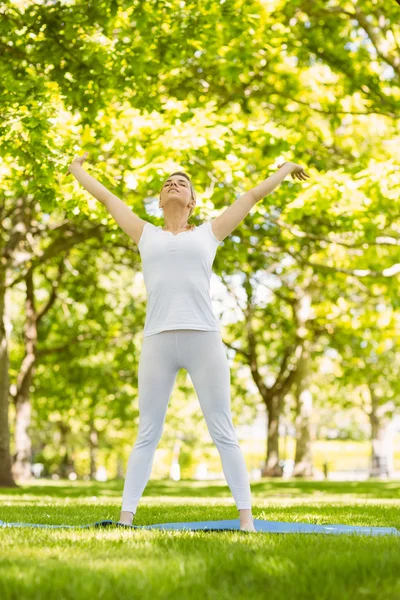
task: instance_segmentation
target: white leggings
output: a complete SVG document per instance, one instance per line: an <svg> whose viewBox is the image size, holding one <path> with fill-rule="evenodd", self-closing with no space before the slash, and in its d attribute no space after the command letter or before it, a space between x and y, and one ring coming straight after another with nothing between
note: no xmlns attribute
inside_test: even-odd
<svg viewBox="0 0 400 600"><path fill-rule="evenodd" d="M135 514L140 499L150 476L155 452L162 434L168 405L178 371L182 368L188 372L195 388L210 435L216 446L220 455L225 478L231 491L238 509L251 509L251 492L246 464L233 426L230 405L230 369L223 342L219 332L187 329L168 330L143 338L138 373L139 413L139 425L137 439L129 457L122 499L122 511L129 511Z"/></svg>

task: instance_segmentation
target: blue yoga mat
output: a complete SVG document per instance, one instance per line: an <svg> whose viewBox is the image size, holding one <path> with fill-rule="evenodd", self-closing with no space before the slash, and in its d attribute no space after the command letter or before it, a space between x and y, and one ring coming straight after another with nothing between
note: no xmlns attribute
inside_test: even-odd
<svg viewBox="0 0 400 600"><path fill-rule="evenodd" d="M128 525L118 522L110 520L104 520L85 525L59 525L43 524L21 523L8 523L0 520L0 527L23 527L56 528L70 528L74 529L83 528L118 527L122 528L139 529L181 530L222 531L235 531L240 530L240 522L238 518L233 520L205 521L186 522L180 523L167 523L147 525L140 526L136 525ZM254 525L257 532L270 533L309 533L342 534L355 533L363 535L391 535L400 536L400 531L393 527L374 527L362 526L336 525L319 525L306 523L292 522L278 522L253 519Z"/></svg>

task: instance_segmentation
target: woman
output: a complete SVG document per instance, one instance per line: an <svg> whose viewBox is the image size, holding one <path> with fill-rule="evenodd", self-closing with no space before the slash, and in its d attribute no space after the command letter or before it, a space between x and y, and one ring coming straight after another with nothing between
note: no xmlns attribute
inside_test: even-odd
<svg viewBox="0 0 400 600"><path fill-rule="evenodd" d="M225 477L240 515L240 530L255 532L251 508L251 492L245 461L233 426L230 405L230 370L218 323L212 310L209 286L216 251L224 238L258 199L263 198L289 174L302 180L308 177L303 168L294 163L284 163L276 173L238 200L219 217L197 227L191 226L187 222L196 204L195 192L189 177L184 172L174 172L164 183L160 192L159 205L164 214L165 227L156 226L134 214L129 207L85 171L82 166L87 154L76 157L68 169L91 195L104 204L119 225L138 245L142 261L144 279L148 298L143 340L138 370L139 424L137 439L129 457L123 493L120 523L131 524L141 497L150 476L155 452L163 430L167 408L178 371L182 368L188 372L194 385L209 432L219 452Z"/></svg>

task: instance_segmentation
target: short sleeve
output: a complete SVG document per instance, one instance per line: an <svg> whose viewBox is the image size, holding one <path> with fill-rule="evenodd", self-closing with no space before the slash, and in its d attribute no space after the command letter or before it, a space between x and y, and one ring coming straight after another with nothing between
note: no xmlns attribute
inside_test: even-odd
<svg viewBox="0 0 400 600"><path fill-rule="evenodd" d="M149 234L149 232L153 229L158 229L152 223L148 222L146 222L143 228L141 236L138 243L138 248L140 249L141 246L145 239Z"/></svg>
<svg viewBox="0 0 400 600"><path fill-rule="evenodd" d="M207 221L206 224L206 229L208 229L210 235L214 241L217 246L218 244L218 246L222 244L222 241L218 240L215 235L212 229L212 225L211 221Z"/></svg>

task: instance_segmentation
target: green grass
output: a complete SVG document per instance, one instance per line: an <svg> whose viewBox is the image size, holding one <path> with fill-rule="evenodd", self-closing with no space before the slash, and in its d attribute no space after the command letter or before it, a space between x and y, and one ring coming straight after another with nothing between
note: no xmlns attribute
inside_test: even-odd
<svg viewBox="0 0 400 600"><path fill-rule="evenodd" d="M242 598L277 600L373 599L386 600L400 598L400 538L391 536L373 537L354 534L338 535L312 534L275 534L236 532L200 532L112 529L69 530L22 528L0 528L0 599L5 600L72 599L185 599L223 599ZM279 481L269 479L252 484L254 518L278 521L400 527L400 481L339 482ZM0 488L1 519L7 522L23 522L79 525L106 519L118 520L123 482L115 481L104 483L58 481L39 481L34 485L13 489ZM148 483L138 508L135 525L177 521L236 519L238 514L226 482L213 482L154 480Z"/></svg>

